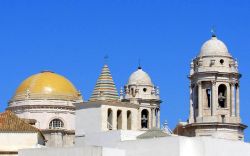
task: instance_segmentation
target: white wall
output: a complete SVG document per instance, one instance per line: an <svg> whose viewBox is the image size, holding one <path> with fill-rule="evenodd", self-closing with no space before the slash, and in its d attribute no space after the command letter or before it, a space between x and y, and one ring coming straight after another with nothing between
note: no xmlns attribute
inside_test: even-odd
<svg viewBox="0 0 250 156"><path fill-rule="evenodd" d="M133 141L127 141L119 143L117 147L120 149L124 149L126 152L126 156L180 156L180 143L178 138L176 137L164 137L166 138L149 139L145 139Z"/></svg>
<svg viewBox="0 0 250 156"><path fill-rule="evenodd" d="M125 152L123 150L108 148L97 147L93 147L85 146L87 147L83 147L65 148L50 148L26 150L20 150L19 155L20 156L125 156Z"/></svg>
<svg viewBox="0 0 250 156"><path fill-rule="evenodd" d="M98 140L98 136L94 137L90 143L94 145L90 147L82 145L78 147L72 148L61 148L30 150L22 150L19 156L57 156L102 156L120 156L250 156L250 144L241 141L237 141L218 139L213 138L209 137L187 137L173 136L158 138L146 139L127 141L119 141L120 135L114 133L111 138L108 134L105 141L105 137L102 137L102 141ZM104 146L103 148L100 146Z"/></svg>
<svg viewBox="0 0 250 156"><path fill-rule="evenodd" d="M1 132L0 135L0 151L17 151L18 149L31 148L35 148L40 147L39 143L41 143L41 139L39 138L38 133L5 133Z"/></svg>
<svg viewBox="0 0 250 156"><path fill-rule="evenodd" d="M184 137L174 136L172 137L168 137L153 139L147 139L132 141L128 141L119 143L117 147L126 151L127 156L153 156L157 153L157 156L250 156L250 144L239 141L226 140L222 139L217 139L209 137Z"/></svg>
<svg viewBox="0 0 250 156"><path fill-rule="evenodd" d="M86 137L82 138L82 140L80 140L76 138L76 146L81 147L88 145L100 146L109 147L116 147L121 141L132 140L136 140L137 136L141 135L142 134L146 132L144 131L134 131L128 130L130 131L124 130L114 130L110 131L94 133L87 134Z"/></svg>
<svg viewBox="0 0 250 156"><path fill-rule="evenodd" d="M101 109L98 105L97 107L91 107L83 109L80 109L76 111L76 133L75 131L77 137L78 136L84 134L100 132L102 129L102 122L101 113Z"/></svg>

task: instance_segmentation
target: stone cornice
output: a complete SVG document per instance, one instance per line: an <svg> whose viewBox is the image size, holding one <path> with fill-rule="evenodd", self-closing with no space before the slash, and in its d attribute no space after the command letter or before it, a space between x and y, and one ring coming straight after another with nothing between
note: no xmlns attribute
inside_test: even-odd
<svg viewBox="0 0 250 156"><path fill-rule="evenodd" d="M243 130L247 128L248 126L245 125L241 123L226 123L212 122L209 122L205 123L193 123L185 125L184 128L200 127L209 127L218 128L233 127L237 128L237 127L242 129Z"/></svg>
<svg viewBox="0 0 250 156"><path fill-rule="evenodd" d="M220 75L231 75L240 76L241 74L240 73L232 72L225 72L211 71L207 71L205 72L196 72L193 74L189 76L189 78L193 77L197 75L205 75L212 74L215 75L213 74Z"/></svg>
<svg viewBox="0 0 250 156"><path fill-rule="evenodd" d="M140 106L136 104L132 104L127 102L113 101L93 101L89 102L83 102L75 104L77 110L80 109L85 108L89 108L100 107L101 105L114 106L121 107L134 108L138 109Z"/></svg>
<svg viewBox="0 0 250 156"><path fill-rule="evenodd" d="M42 129L40 130L45 136L46 134L57 133L70 134L75 135L75 130L71 130L61 129Z"/></svg>
<svg viewBox="0 0 250 156"><path fill-rule="evenodd" d="M71 106L57 105L22 105L18 106L10 106L6 109L9 110L24 109L35 109L40 108L59 109L73 110L73 111L75 110L75 106Z"/></svg>
<svg viewBox="0 0 250 156"><path fill-rule="evenodd" d="M162 100L154 99L138 99L139 102L148 102L146 103L150 102L148 103L152 102L156 102L161 103L164 102Z"/></svg>

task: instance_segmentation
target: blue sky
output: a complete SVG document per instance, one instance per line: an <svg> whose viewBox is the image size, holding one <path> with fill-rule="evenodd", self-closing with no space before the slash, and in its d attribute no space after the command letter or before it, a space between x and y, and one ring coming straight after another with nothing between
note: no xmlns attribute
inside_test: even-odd
<svg viewBox="0 0 250 156"><path fill-rule="evenodd" d="M250 126L250 107L249 103L250 73L250 2L246 1L228 0L219 1L179 0L95 0L83 1L69 0L17 1L0 1L0 67L1 71L0 84L0 112L5 109L8 101L12 96L18 86L25 78L42 70L50 70L63 75L73 82L77 89L82 91L84 98L88 100L104 62L104 55L109 54L108 63L118 89L126 83L129 76L138 67L138 59L140 58L143 69L149 73L154 83L160 87L162 101L161 120L168 120L170 127L173 128L179 120L185 121L188 117L189 102L188 91L189 82L187 78L190 62L198 53L203 42L209 39L211 35L210 31L213 25L216 29L218 38L226 43L232 55L239 60L240 71L243 75L241 82L241 116L244 123ZM246 140L250 141L250 131L249 128L246 132Z"/></svg>

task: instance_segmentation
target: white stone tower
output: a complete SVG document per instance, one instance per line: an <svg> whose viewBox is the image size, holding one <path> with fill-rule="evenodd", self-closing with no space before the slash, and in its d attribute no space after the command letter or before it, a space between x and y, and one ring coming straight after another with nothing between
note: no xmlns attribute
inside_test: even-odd
<svg viewBox="0 0 250 156"><path fill-rule="evenodd" d="M227 48L225 44L221 41L214 35L213 35L211 39L205 42L202 47L200 53L196 58L192 60L191 64L190 77L189 75L190 83L190 114L189 118L188 123L185 127L187 135L192 136L211 136L219 138L238 140L244 140L244 135L243 130L247 127L241 123L240 112L240 97L239 91L240 87L239 82L241 75L238 70L238 64L236 60L232 57Z"/></svg>
<svg viewBox="0 0 250 156"><path fill-rule="evenodd" d="M139 119L138 126L142 129L149 129L155 127L161 128L160 127L160 105L161 101L159 95L159 88L154 86L154 85L151 80L151 79L147 73L143 71L141 67L137 67L139 68L133 73L130 76L127 84L124 88L124 93L121 89L121 97L120 97L123 102L129 102L136 105L139 105L139 109L138 118Z"/></svg>

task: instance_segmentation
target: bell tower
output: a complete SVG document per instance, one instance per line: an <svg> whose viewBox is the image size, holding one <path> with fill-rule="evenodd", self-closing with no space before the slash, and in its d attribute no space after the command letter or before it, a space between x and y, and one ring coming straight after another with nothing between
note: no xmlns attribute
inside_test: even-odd
<svg viewBox="0 0 250 156"><path fill-rule="evenodd" d="M236 60L232 57L227 48L225 44L221 41L213 34L211 39L205 42L202 46L200 53L196 58L192 60L190 68L190 77L189 75L190 83L190 113L188 123L185 127L189 136L210 136L218 138L230 139L237 140L244 140L244 135L243 130L247 127L241 123L240 112L240 81L241 75L238 70L238 64Z"/></svg>
<svg viewBox="0 0 250 156"><path fill-rule="evenodd" d="M121 101L126 102L133 103L131 104L139 105L139 111L138 115L139 123L138 127L143 130L150 129L155 127L160 128L160 104L161 102L159 94L159 88L154 86L149 75L144 71L142 69L140 65L137 70L130 75L128 82L124 87L124 91L121 89L120 93L121 97Z"/></svg>

